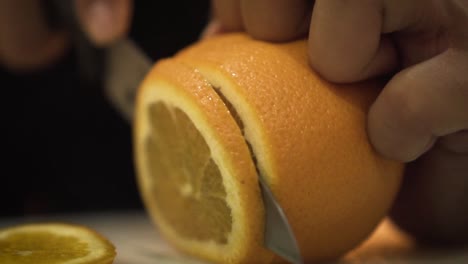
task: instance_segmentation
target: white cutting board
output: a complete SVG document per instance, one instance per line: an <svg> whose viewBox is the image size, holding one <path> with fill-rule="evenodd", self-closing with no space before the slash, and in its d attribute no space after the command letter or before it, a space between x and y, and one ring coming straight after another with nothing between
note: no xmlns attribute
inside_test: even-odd
<svg viewBox="0 0 468 264"><path fill-rule="evenodd" d="M130 212L115 212L101 213L45 216L30 218L0 219L0 228L26 222L49 221L66 221L86 225L95 229L107 237L115 244L117 251L117 257L114 264L200 264L205 263L179 254L163 240L145 213L140 211L132 211ZM334 264L468 264L468 248L453 250L429 250L417 249L411 239L397 229L388 221L384 221L369 239L356 249Z"/></svg>

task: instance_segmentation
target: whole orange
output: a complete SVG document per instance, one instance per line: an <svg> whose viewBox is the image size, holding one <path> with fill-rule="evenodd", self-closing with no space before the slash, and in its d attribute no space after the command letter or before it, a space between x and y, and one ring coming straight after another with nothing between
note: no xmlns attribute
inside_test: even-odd
<svg viewBox="0 0 468 264"><path fill-rule="evenodd" d="M174 245L185 252L219 263L264 263L281 262L280 258L263 247L264 210L257 177L264 177L285 212L299 243L305 261L319 261L337 258L363 241L386 214L397 193L404 165L381 158L370 145L366 132L366 118L368 109L382 86L378 81L348 85L335 85L321 79L307 64L307 49L305 40L282 44L273 44L254 40L242 34L231 34L204 40L185 49L175 56L157 63L142 84L138 97L135 127L135 149L140 189L147 208L164 235Z"/></svg>

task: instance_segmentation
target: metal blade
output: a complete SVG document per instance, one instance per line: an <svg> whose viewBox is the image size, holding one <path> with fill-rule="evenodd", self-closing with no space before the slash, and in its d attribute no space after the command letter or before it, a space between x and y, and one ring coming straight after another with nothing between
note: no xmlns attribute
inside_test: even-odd
<svg viewBox="0 0 468 264"><path fill-rule="evenodd" d="M260 185L265 208L266 218L264 240L265 246L280 256L292 263L297 264L302 264L303 262L298 244L291 227L281 207L274 197L272 192L263 178L264 177L259 176Z"/></svg>
<svg viewBox="0 0 468 264"><path fill-rule="evenodd" d="M153 64L152 60L148 57L130 39L124 39L111 46L108 50L106 65L105 90L107 96L115 107L123 116L127 121L131 121L133 118L136 91L139 86Z"/></svg>

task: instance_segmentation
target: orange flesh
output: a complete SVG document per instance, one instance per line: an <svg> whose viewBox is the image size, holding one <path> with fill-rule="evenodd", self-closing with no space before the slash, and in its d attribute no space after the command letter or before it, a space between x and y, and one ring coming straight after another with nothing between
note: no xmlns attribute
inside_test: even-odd
<svg viewBox="0 0 468 264"><path fill-rule="evenodd" d="M0 241L0 263L11 263L34 264L50 264L61 263L68 260L86 256L89 252L87 244L79 241L76 237L59 236L46 232L35 232L33 235L28 233L24 234L20 233L11 235L2 241Z"/></svg>
<svg viewBox="0 0 468 264"><path fill-rule="evenodd" d="M226 191L224 187L219 169L212 159L208 146L198 130L184 112L177 108L171 108L160 102L151 105L149 109L149 121L151 125L151 134L147 139L146 146L148 153L148 157L159 157L150 161L149 169L152 176L152 190L153 198L159 208L163 212L167 222L171 224L176 232L189 239L204 240L213 240L218 243L227 243L228 236L232 228L231 210L226 203Z"/></svg>

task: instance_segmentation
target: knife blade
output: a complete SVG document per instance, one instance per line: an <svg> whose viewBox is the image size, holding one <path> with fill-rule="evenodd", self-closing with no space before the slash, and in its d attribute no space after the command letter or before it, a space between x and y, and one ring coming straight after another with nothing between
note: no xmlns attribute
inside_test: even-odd
<svg viewBox="0 0 468 264"><path fill-rule="evenodd" d="M275 199L274 195L263 177L259 176L259 181L266 215L265 218L264 243L265 247L292 263L295 264L302 264L303 262L298 244L293 231L283 210L279 203Z"/></svg>
<svg viewBox="0 0 468 264"><path fill-rule="evenodd" d="M136 90L139 84L149 70L152 64L151 60L131 41L127 39L116 44L109 49L107 64L108 66L106 80L106 90L109 96L119 110L128 120L132 120L134 105L134 101ZM261 190L265 211L264 245L277 254L292 263L297 264L302 263L299 247L291 227L283 210L275 198L274 195L264 177L259 176L259 183Z"/></svg>
<svg viewBox="0 0 468 264"><path fill-rule="evenodd" d="M107 49L106 66L104 82L104 89L107 96L114 106L129 123L133 119L135 99L137 89L153 64L153 61L143 53L133 41L127 38L117 42Z"/></svg>

